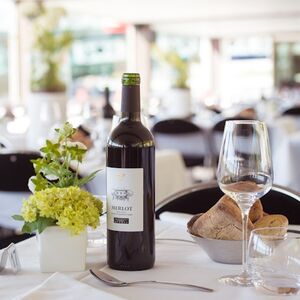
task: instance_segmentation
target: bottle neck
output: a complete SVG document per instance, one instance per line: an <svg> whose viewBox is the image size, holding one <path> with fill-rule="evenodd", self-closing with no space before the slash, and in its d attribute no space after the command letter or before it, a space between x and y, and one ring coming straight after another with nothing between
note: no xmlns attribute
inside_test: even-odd
<svg viewBox="0 0 300 300"><path fill-rule="evenodd" d="M125 112L121 112L121 120L127 120L136 121L140 122L141 120L141 116L140 112L131 113Z"/></svg>
<svg viewBox="0 0 300 300"><path fill-rule="evenodd" d="M110 97L110 93L108 89L105 89L105 104L110 104L109 97Z"/></svg>
<svg viewBox="0 0 300 300"><path fill-rule="evenodd" d="M140 121L140 89L139 85L123 85L122 90L121 112L121 118L124 119L124 118L129 119L135 121Z"/></svg>

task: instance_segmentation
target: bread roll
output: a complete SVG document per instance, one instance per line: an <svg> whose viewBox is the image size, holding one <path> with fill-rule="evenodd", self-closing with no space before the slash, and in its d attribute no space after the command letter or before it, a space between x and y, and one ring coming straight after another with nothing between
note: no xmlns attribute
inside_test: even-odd
<svg viewBox="0 0 300 300"><path fill-rule="evenodd" d="M258 220L254 225L254 229L263 228L267 228L263 231L261 231L261 233L266 235L270 234L283 235L287 232L288 224L288 219L283 215L277 214L273 214L275 215L267 215ZM279 229L277 233L277 231L266 229L269 227L284 227L283 231Z"/></svg>
<svg viewBox="0 0 300 300"><path fill-rule="evenodd" d="M253 224L254 223L258 221L258 220L262 218L264 214L262 205L260 200L258 199L253 205L250 210L249 214L249 218Z"/></svg>
<svg viewBox="0 0 300 300"><path fill-rule="evenodd" d="M239 208L233 200L229 196L224 195L216 204L205 213L200 216L193 224L191 230L193 234L207 238L229 240L242 240L242 221L241 212ZM249 232L253 229L253 223L249 220L248 224L248 228Z"/></svg>
<svg viewBox="0 0 300 300"><path fill-rule="evenodd" d="M261 218L262 218L264 214L263 209L263 207L260 200L258 198L255 203L252 206L249 213L249 218L251 221L253 223L257 221ZM238 207L238 204L231 198L227 196L226 200L231 201Z"/></svg>

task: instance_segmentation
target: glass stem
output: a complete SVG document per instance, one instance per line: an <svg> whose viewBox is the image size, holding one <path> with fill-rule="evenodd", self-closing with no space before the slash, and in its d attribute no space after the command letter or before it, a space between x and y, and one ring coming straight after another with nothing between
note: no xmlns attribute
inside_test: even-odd
<svg viewBox="0 0 300 300"><path fill-rule="evenodd" d="M247 253L248 247L248 219L249 213L251 206L248 206L240 205L240 208L242 212L242 224L243 234L242 253L242 259L243 271L243 275L247 276L248 274L248 257Z"/></svg>

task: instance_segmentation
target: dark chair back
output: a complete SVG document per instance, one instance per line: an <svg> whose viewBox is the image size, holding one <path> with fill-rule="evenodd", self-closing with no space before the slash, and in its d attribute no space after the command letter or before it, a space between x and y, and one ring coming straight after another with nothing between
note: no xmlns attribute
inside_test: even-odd
<svg viewBox="0 0 300 300"><path fill-rule="evenodd" d="M209 162L209 158L211 154L212 149L210 140L208 135L206 131L195 124L187 120L181 119L170 119L164 120L158 122L153 126L152 130L155 140L157 149L174 149L179 151L182 155L185 163L187 167L190 167L199 165L203 165L207 162Z"/></svg>
<svg viewBox="0 0 300 300"><path fill-rule="evenodd" d="M300 116L300 106L296 106L291 108L290 108L283 112L282 115L285 116Z"/></svg>
<svg viewBox="0 0 300 300"><path fill-rule="evenodd" d="M217 202L222 197L223 193L219 188L216 181L212 182L206 183L201 183L188 188L168 197L156 207L156 219L163 211L180 212L194 214L205 212ZM274 185L270 191L260 199L264 208L264 211L270 214L283 214L289 219L289 223L300 225L300 194L283 187L276 185Z"/></svg>
<svg viewBox="0 0 300 300"><path fill-rule="evenodd" d="M0 159L0 191L29 191L28 186L28 179L34 175L34 170L32 165L31 160L40 157L39 153L33 152L0 152Z"/></svg>
<svg viewBox="0 0 300 300"><path fill-rule="evenodd" d="M221 120L214 125L212 129L215 132L221 132L223 133L225 126L226 121L239 120L252 120L247 118L236 116L236 117L226 118Z"/></svg>
<svg viewBox="0 0 300 300"><path fill-rule="evenodd" d="M250 120L250 119L237 116L238 117L234 117L223 119L216 123L213 127L211 131L211 135L213 152L213 159L215 164L217 164L220 151L222 142L223 134L225 127L225 125L226 121L237 120Z"/></svg>
<svg viewBox="0 0 300 300"><path fill-rule="evenodd" d="M180 134L198 132L202 130L198 127L198 126L191 122L187 120L181 119L169 119L165 120L159 121L153 126L152 130L154 133L175 134Z"/></svg>

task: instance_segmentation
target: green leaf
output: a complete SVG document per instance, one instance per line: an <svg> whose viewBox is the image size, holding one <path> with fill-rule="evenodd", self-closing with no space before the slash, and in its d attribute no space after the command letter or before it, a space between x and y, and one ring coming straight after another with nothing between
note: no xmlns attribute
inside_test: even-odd
<svg viewBox="0 0 300 300"><path fill-rule="evenodd" d="M12 218L17 221L24 221L24 219L22 215L13 215Z"/></svg>
<svg viewBox="0 0 300 300"><path fill-rule="evenodd" d="M77 145L75 146L67 146L65 147L66 151L70 153L71 160L76 160L80 162L82 161L83 157L87 150L87 149L78 148L80 147Z"/></svg>
<svg viewBox="0 0 300 300"><path fill-rule="evenodd" d="M25 233L33 233L37 228L37 223L36 221L34 222L25 222L22 228L22 232Z"/></svg>
<svg viewBox="0 0 300 300"><path fill-rule="evenodd" d="M41 168L46 164L46 159L44 158L39 158L31 160L32 164L33 162L34 169L36 173L39 173Z"/></svg>
<svg viewBox="0 0 300 300"><path fill-rule="evenodd" d="M50 155L51 157L55 157L59 158L61 154L60 155L59 147L60 147L59 143L54 143L49 140L46 140L46 146L43 147L39 150L43 153Z"/></svg>
<svg viewBox="0 0 300 300"><path fill-rule="evenodd" d="M53 175L59 178L61 176L60 171L61 170L59 170L61 166L60 163L54 162L51 163L47 165L42 167L41 171L45 176L48 175Z"/></svg>
<svg viewBox="0 0 300 300"><path fill-rule="evenodd" d="M51 183L46 179L39 173L35 176L35 177L31 179L32 182L35 186L35 191L40 191L49 187L51 187Z"/></svg>
<svg viewBox="0 0 300 300"><path fill-rule="evenodd" d="M60 128L58 132L60 136L60 140L65 139L71 138L72 136L76 131L75 127L74 129L73 126L68 122L67 122L62 126L64 127Z"/></svg>
<svg viewBox="0 0 300 300"><path fill-rule="evenodd" d="M87 183L93 179L100 170L96 170L98 171L95 171L89 175L78 180L77 181L76 185L79 186L81 186Z"/></svg>
<svg viewBox="0 0 300 300"><path fill-rule="evenodd" d="M22 232L25 233L32 233L36 231L36 230L40 233L42 233L48 226L52 226L56 224L56 220L55 220L51 218L43 217L39 217L36 221L32 222L25 222L22 228Z"/></svg>
<svg viewBox="0 0 300 300"><path fill-rule="evenodd" d="M55 220L51 218L43 217L39 217L37 221L36 220L37 224L37 227L38 233L42 233L48 226L52 226L56 224L56 220Z"/></svg>
<svg viewBox="0 0 300 300"><path fill-rule="evenodd" d="M43 154L41 158L32 160L32 161L36 175L31 180L35 187L35 191L40 191L46 189L46 188L57 187L63 188L71 186L81 186L93 179L98 171L94 172L88 176L78 180L78 168L80 163L82 163L83 158L87 151L79 145L70 143L71 138L76 131L70 123L66 122L61 128L55 130L58 134L58 139L56 143L47 139L44 146L40 149ZM70 164L71 160L76 166L75 170L70 170ZM48 176L52 175L56 177Z"/></svg>

